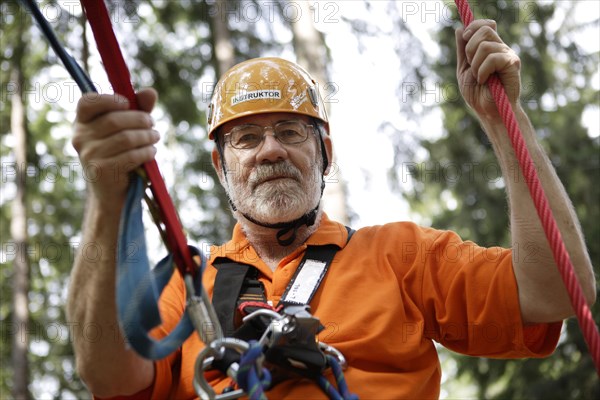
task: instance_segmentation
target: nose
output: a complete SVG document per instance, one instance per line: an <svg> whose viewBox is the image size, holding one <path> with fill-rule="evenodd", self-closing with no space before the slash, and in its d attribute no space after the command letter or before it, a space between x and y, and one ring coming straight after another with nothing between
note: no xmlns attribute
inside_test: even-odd
<svg viewBox="0 0 600 400"><path fill-rule="evenodd" d="M258 147L256 155L257 161L258 163L271 162L275 162L287 159L288 154L285 146L280 143L276 138L272 129L269 129L270 133L265 132L262 143Z"/></svg>

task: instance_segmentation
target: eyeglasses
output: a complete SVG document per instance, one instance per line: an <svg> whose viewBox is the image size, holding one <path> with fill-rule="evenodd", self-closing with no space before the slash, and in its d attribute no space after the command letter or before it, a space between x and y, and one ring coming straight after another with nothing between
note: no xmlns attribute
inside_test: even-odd
<svg viewBox="0 0 600 400"><path fill-rule="evenodd" d="M225 142L228 142L233 148L245 150L257 147L264 140L266 130L272 130L274 138L282 144L287 145L303 143L308 139L309 129L314 129L313 125L309 125L299 121L283 121L271 126L262 126L251 124L247 124L234 127L232 130L224 135Z"/></svg>

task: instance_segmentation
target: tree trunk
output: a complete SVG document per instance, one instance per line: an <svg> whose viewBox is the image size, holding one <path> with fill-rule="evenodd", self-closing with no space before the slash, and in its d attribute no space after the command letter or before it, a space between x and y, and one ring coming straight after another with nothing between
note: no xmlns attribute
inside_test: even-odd
<svg viewBox="0 0 600 400"><path fill-rule="evenodd" d="M216 76L218 78L235 64L235 57L233 45L232 46L227 20L227 14L222 11L228 9L223 3L212 16L211 19L213 39L213 53L216 60L217 69Z"/></svg>
<svg viewBox="0 0 600 400"><path fill-rule="evenodd" d="M312 10L308 2L303 0L296 3L301 12L300 17L293 20L291 26L293 34L293 43L298 63L306 69L317 82L322 96L327 86L327 75L326 71L327 53L322 34L314 27ZM323 198L324 209L330 218L348 225L349 221L346 187L341 175L341 171L335 162L336 158L334 153L332 167L329 175L325 178L327 183ZM329 105L325 104L328 114L330 111Z"/></svg>
<svg viewBox="0 0 600 400"><path fill-rule="evenodd" d="M23 80L20 67L20 60L15 60L16 68L12 71L11 79L19 88L11 96L11 129L15 139L14 153L16 165L16 195L12 203L11 234L14 244L17 249L13 265L13 316L12 321L15 333L13 337L12 355L13 379L12 396L16 399L29 399L28 388L29 375L28 356L28 347L29 317L28 302L29 280L29 264L27 246L26 178L27 162L27 134L25 124L25 110L22 96ZM16 51L17 54L22 52Z"/></svg>

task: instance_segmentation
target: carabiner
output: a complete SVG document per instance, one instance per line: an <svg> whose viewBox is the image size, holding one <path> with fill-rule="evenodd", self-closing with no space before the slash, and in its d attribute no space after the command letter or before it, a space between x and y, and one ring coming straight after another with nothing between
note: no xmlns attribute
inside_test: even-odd
<svg viewBox="0 0 600 400"><path fill-rule="evenodd" d="M214 308L205 290L201 290L200 297L195 292L193 277L187 273L184 278L186 289L186 298L187 296L186 310L195 328L203 342L207 344L217 341L222 341L224 338L223 332Z"/></svg>
<svg viewBox="0 0 600 400"><path fill-rule="evenodd" d="M216 400L224 400L237 399L245 394L244 389L239 389L229 392L217 395L212 387L209 385L204 376L204 372L212 367L214 361L222 358L227 348L235 350L241 354L245 353L250 347L248 343L239 339L225 338L224 339L216 340L205 346L203 350L199 353L195 363L193 385L196 392L201 399ZM238 364L234 363L227 369L227 375L235 381L238 368Z"/></svg>

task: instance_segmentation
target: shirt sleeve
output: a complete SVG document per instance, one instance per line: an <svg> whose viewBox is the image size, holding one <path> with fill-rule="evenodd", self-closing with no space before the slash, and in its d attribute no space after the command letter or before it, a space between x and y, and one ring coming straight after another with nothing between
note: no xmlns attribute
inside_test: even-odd
<svg viewBox="0 0 600 400"><path fill-rule="evenodd" d="M551 354L559 339L562 322L547 324L524 325L521 317L517 285L513 270L511 250L498 247L487 248L478 246L471 242L464 242L453 232L443 231L432 241L424 245L426 249L423 259L422 270L421 304L426 325L425 334L450 349L467 355L501 358L542 357Z"/></svg>

